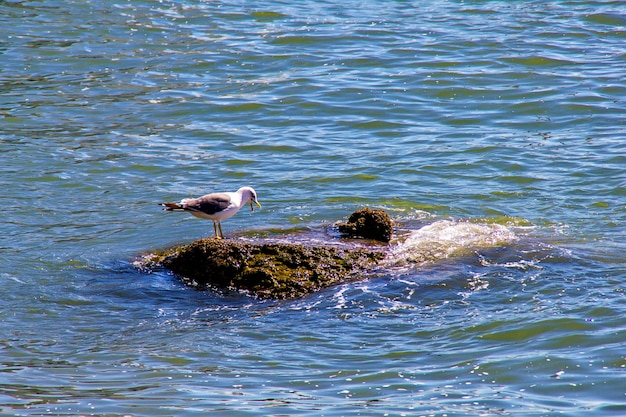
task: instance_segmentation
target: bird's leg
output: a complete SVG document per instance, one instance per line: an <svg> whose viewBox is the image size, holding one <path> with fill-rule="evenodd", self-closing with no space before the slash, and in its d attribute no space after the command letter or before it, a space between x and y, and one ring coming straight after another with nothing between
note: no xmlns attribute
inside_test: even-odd
<svg viewBox="0 0 626 417"><path fill-rule="evenodd" d="M218 238L222 239L224 238L223 236L222 227L221 229L221 224L220 222L216 223L218 224L219 231L220 233L220 237Z"/></svg>
<svg viewBox="0 0 626 417"><path fill-rule="evenodd" d="M213 221L214 234L214 238L220 239L219 238L217 231L216 223L217 222Z"/></svg>

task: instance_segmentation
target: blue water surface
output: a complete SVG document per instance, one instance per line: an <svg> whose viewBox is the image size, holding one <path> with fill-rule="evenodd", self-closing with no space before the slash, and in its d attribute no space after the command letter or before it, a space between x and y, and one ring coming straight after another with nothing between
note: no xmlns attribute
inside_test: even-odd
<svg viewBox="0 0 626 417"><path fill-rule="evenodd" d="M2 209L0 247L0 414L23 416L196 416L368 416L433 415L597 416L626 414L626 232L626 82L626 9L618 2L592 1L232 1L69 1L0 1L0 205ZM229 239L261 240L269 237L337 240L332 225L362 206L386 209L397 225L393 251L411 232L443 220L503 226L517 238L477 249L454 237L446 241L466 249L435 260L383 269L380 273L296 300L270 301L188 288L166 271L146 272L133 264L144 253L212 235L212 222L160 211L157 202L234 189L244 185L254 186L264 209L252 214L246 209L222 224Z"/></svg>

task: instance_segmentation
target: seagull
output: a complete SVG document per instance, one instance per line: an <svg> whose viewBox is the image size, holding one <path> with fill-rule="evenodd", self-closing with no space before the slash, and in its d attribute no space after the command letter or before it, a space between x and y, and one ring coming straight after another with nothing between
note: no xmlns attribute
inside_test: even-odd
<svg viewBox="0 0 626 417"><path fill-rule="evenodd" d="M163 206L165 211L186 211L196 217L203 219L213 220L214 234L215 239L224 239L220 222L236 214L245 204L249 203L253 213L254 209L253 202L261 209L261 205L257 200L257 195L254 189L250 187L243 187L235 192L228 192L212 193L196 198L187 198L183 199L179 202L172 202L158 203Z"/></svg>

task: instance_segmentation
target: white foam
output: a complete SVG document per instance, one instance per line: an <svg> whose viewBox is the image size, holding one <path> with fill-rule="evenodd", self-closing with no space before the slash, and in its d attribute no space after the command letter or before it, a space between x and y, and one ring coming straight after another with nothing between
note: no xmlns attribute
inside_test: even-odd
<svg viewBox="0 0 626 417"><path fill-rule="evenodd" d="M518 239L515 233L505 226L497 224L479 223L473 223L462 221L441 220L423 227L410 233L408 238L393 249L388 259L392 263L396 264L415 263L429 263L455 256L468 255L481 248L489 248L509 245Z"/></svg>

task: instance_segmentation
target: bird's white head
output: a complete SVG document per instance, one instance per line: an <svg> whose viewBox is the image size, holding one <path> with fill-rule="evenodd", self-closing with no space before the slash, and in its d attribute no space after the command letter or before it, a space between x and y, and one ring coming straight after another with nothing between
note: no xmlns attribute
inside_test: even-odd
<svg viewBox="0 0 626 417"><path fill-rule="evenodd" d="M251 187L242 187L236 192L242 196L242 205L250 202L251 211L254 212L254 208L253 203L257 205L259 209L263 207L261 205L257 199L257 194L255 190Z"/></svg>

